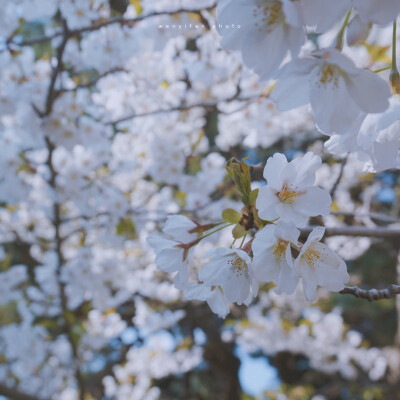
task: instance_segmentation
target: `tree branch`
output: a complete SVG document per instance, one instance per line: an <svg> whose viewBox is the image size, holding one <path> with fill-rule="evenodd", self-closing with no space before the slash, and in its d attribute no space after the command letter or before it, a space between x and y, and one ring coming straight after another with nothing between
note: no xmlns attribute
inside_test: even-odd
<svg viewBox="0 0 400 400"><path fill-rule="evenodd" d="M361 226L348 226L344 227L336 227L326 228L324 237L335 236L341 236L364 237L389 238L395 238L400 237L400 229L393 229L385 227L368 228ZM305 235L309 234L316 226L311 226L301 229L301 233Z"/></svg>
<svg viewBox="0 0 400 400"><path fill-rule="evenodd" d="M360 288L356 286L349 286L338 293L342 294L350 294L358 298L366 299L370 301L373 301L390 298L400 294L400 285L395 285L393 284L382 290L372 289L366 290Z"/></svg>
<svg viewBox="0 0 400 400"><path fill-rule="evenodd" d="M40 398L31 395L20 392L14 388L10 388L4 385L0 384L0 395L7 397L12 400L43 400L42 398L38 399Z"/></svg>
<svg viewBox="0 0 400 400"><path fill-rule="evenodd" d="M65 21L63 21L64 27L63 34L63 38L61 43L57 50L57 65L53 69L47 94L45 105L45 111L40 111L33 103L33 107L36 113L42 118L47 117L51 112L55 101L59 93L55 88L56 82L58 77L63 69L63 57L66 45L70 37L67 25Z"/></svg>
<svg viewBox="0 0 400 400"><path fill-rule="evenodd" d="M69 32L71 36L76 36L86 32L91 32L110 25L115 24L127 25L136 23L145 20L145 19L160 16L165 16L183 13L191 13L198 14L202 20L204 18L201 14L202 11L209 11L215 8L216 4L211 6L199 9L193 9L181 8L171 11L159 11L137 16L133 18L116 17L104 20L82 28L71 30ZM64 32L60 31L48 36L42 36L35 38L27 39L20 42L8 41L7 46L11 44L19 46L31 46L35 44L42 43L53 40L58 37L63 36ZM207 27L204 21L202 23Z"/></svg>
<svg viewBox="0 0 400 400"><path fill-rule="evenodd" d="M341 162L341 166L340 169L339 174L332 187L330 191L330 194L332 198L334 197L335 193L340 182L343 176L344 170L347 163L348 158L348 154Z"/></svg>
<svg viewBox="0 0 400 400"><path fill-rule="evenodd" d="M56 197L53 207L53 223L55 230L55 250L57 255L58 263L56 273L57 281L60 293L61 308L67 335L72 351L74 361L76 365L74 366L75 370L75 377L78 383L80 400L84 400L85 390L85 385L78 361L79 359L78 350L73 335L73 329L67 317L68 309L68 300L65 291L65 284L61 278L61 271L65 262L62 250L62 239L60 231L62 221L61 216L60 203L59 205L58 200ZM55 192L57 187L56 181L57 177L57 173L53 165L53 154L55 147L47 137L46 142L49 153L47 162L50 172L49 184Z"/></svg>
<svg viewBox="0 0 400 400"><path fill-rule="evenodd" d="M147 112L141 113L137 113L126 116L121 118L117 120L105 122L106 125L113 125L130 120L135 118L144 117L165 113L173 112L178 111L186 111L190 110L194 108L202 108L210 110L217 108L219 104L226 102L239 101L243 101L243 102L256 100L267 97L261 93L260 95L252 96L244 98L239 98L235 96L225 99L220 100L215 102L205 103L205 102L190 104L188 105L182 104L178 106L165 109L159 109ZM234 110L233 112L225 113L219 110L217 111L223 114L229 114L240 110L244 107Z"/></svg>
<svg viewBox="0 0 400 400"><path fill-rule="evenodd" d="M337 212L333 212L330 214L337 216L349 217L354 218L368 218L373 219L379 221L383 223L388 223L390 224L395 223L399 223L400 225L400 219L395 218L387 215L373 212L365 213L349 212L339 211Z"/></svg>

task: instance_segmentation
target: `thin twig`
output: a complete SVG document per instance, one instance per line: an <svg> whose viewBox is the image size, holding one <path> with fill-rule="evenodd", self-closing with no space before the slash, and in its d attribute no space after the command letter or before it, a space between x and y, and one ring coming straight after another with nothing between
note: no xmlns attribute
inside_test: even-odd
<svg viewBox="0 0 400 400"><path fill-rule="evenodd" d="M360 288L356 286L349 286L338 293L342 294L350 294L358 298L366 299L370 301L373 301L390 298L400 294L400 285L395 285L393 284L382 290L372 289L366 290Z"/></svg>
<svg viewBox="0 0 400 400"><path fill-rule="evenodd" d="M165 113L173 112L178 111L188 111L195 108L201 108L205 109L210 110L216 109L221 103L225 103L235 101L255 101L262 98L265 98L265 95L260 95L252 96L244 98L231 97L229 98L210 103L201 102L187 105L182 104L178 106L164 109L159 109L147 112L141 113L135 113L119 119L112 121L105 122L106 125L113 125L130 120L135 118L144 117ZM232 112L240 111L243 107ZM225 114L225 113L218 110L220 113Z"/></svg>
<svg viewBox="0 0 400 400"><path fill-rule="evenodd" d="M385 223L399 223L400 225L400 219L396 218L383 214L372 212L367 213L347 212L337 211L339 212L333 212L330 214L337 216L349 217L356 218L368 218L376 220Z"/></svg>
<svg viewBox="0 0 400 400"><path fill-rule="evenodd" d="M114 24L128 25L137 23L146 19L159 16L165 16L183 13L188 13L199 14L201 19L202 17L201 12L214 9L216 5L215 4L209 7L198 9L192 9L182 8L171 11L159 11L141 15L133 18L116 17L101 21L85 27L68 31L71 37L79 35L83 33L94 31L107 26ZM51 35L27 39L20 42L8 41L7 43L8 47L12 44L22 47L25 46L31 46L35 44L47 42L64 35L64 31L58 31ZM206 27L208 26L203 22Z"/></svg>
<svg viewBox="0 0 400 400"><path fill-rule="evenodd" d="M346 164L348 160L348 155L342 160L340 169L339 174L332 187L330 191L330 194L333 199L334 196L338 186L340 183L343 176L344 171Z"/></svg>

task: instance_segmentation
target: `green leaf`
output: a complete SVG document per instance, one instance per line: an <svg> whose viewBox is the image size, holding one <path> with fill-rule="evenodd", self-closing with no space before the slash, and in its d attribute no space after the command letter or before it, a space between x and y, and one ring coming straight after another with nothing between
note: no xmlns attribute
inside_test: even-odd
<svg viewBox="0 0 400 400"><path fill-rule="evenodd" d="M222 212L222 216L223 220L229 223L233 223L236 224L240 221L241 217L240 212L239 214L236 210L229 208L227 209L226 209Z"/></svg>
<svg viewBox="0 0 400 400"><path fill-rule="evenodd" d="M118 225L116 227L116 231L117 235L124 236L128 239L132 240L137 238L137 232L135 226L130 218L121 218L119 221Z"/></svg>
<svg viewBox="0 0 400 400"><path fill-rule="evenodd" d="M250 167L242 159L241 163L234 158L231 158L226 164L226 168L235 185L237 189L242 195L242 200L245 205L250 205L249 198L251 190L251 184Z"/></svg>
<svg viewBox="0 0 400 400"><path fill-rule="evenodd" d="M259 190L260 189L256 189L252 190L249 196L249 199L250 205L255 206L256 200L258 196Z"/></svg>

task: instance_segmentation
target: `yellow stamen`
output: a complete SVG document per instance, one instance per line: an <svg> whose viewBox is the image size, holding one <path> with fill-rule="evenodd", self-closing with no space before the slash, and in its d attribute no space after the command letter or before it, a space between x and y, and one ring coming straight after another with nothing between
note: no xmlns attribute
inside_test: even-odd
<svg viewBox="0 0 400 400"><path fill-rule="evenodd" d="M304 253L303 256L308 264L315 265L316 262L320 260L321 260L321 254L316 248L315 244L313 242Z"/></svg>
<svg viewBox="0 0 400 400"><path fill-rule="evenodd" d="M228 260L228 264L232 265L231 266L231 271L238 277L243 274L245 268L245 264L244 260L237 256L236 256L233 258Z"/></svg>
<svg viewBox="0 0 400 400"><path fill-rule="evenodd" d="M279 241L277 241L273 247L273 253L277 262L281 262L284 261L285 257L286 250L288 245L288 242L282 239L279 239Z"/></svg>
<svg viewBox="0 0 400 400"><path fill-rule="evenodd" d="M297 185L294 189L292 184L284 184L281 191L276 194L281 202L283 203L292 204L294 203L295 199L303 194L303 192L299 191Z"/></svg>
<svg viewBox="0 0 400 400"><path fill-rule="evenodd" d="M337 67L331 64L325 63L319 72L319 80L322 85L333 84L333 85L336 89L338 86L339 75L339 71Z"/></svg>
<svg viewBox="0 0 400 400"><path fill-rule="evenodd" d="M258 4L257 8L253 9L253 16L256 18L259 13L262 12L262 19L261 17L262 26L266 26L268 33L272 31L272 26L282 21L283 19L282 5L281 1L275 0L277 1L270 2L266 5ZM256 21L255 25L259 31L263 31L262 27L259 27L259 25Z"/></svg>

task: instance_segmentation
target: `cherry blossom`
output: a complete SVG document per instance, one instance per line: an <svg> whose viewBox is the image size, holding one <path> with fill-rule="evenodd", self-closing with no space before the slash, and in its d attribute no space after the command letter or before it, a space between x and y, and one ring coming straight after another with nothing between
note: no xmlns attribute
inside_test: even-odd
<svg viewBox="0 0 400 400"><path fill-rule="evenodd" d="M375 171L382 171L388 169L400 167L400 126L399 122L400 112L400 103L396 98L390 98L390 107L384 112L380 114L371 114L366 117L361 127L357 140L359 147L367 153L370 158L371 169Z"/></svg>
<svg viewBox="0 0 400 400"><path fill-rule="evenodd" d="M384 336L381 347L370 347L382 329L362 308L363 324L356 324L347 317L354 310L353 301L337 302L338 297L354 295L373 300L394 295L395 282L388 282L394 271L382 274L372 255L377 251L390 269L395 264L398 223L395 182L399 161L396 19L400 11L398 1L316 0L151 0L116 1L102 0L0 0L2 11L0 18L0 393L15 398L70 400L107 397L117 400L156 400L162 398L195 397L209 375L224 388L212 398L222 398L236 390L232 398L243 397L237 379L238 351L288 360L298 357L308 358L306 369L336 379L355 388L379 379L379 390L392 389L400 357L395 345ZM347 287L348 274L344 259L358 267ZM306 394L313 399L321 398L310 383ZM382 308L395 315L394 302L386 302ZM375 289L363 291L371 281L370 273L377 280ZM293 389L280 374L282 391ZM270 395L284 399L291 396L285 392ZM321 243L325 226L329 237ZM316 128L331 137L327 141ZM188 393L174 391L184 386ZM312 232L304 244L305 232Z"/></svg>
<svg viewBox="0 0 400 400"><path fill-rule="evenodd" d="M342 290L349 279L345 262L336 255L327 245L320 243L325 231L323 227L318 227L311 232L308 238L295 261L294 266L296 271L301 278L304 294L308 302L315 302L317 293L317 286L322 286L332 291L338 291Z"/></svg>
<svg viewBox="0 0 400 400"><path fill-rule="evenodd" d="M366 113L377 113L385 111L389 105L388 101L390 94L389 88L385 81L368 70L356 68L353 62L336 49L328 48L312 53L312 57L305 57L294 60L283 67L279 75L279 82L272 94L272 98L276 101L278 109L285 110L299 106L309 102L318 128L326 134L342 134L350 132L357 132ZM374 93L373 97L369 93Z"/></svg>
<svg viewBox="0 0 400 400"><path fill-rule="evenodd" d="M176 216L170 216L167 221L164 230L166 236L154 235L150 236L147 240L150 245L154 248L157 254L155 261L158 268L166 272L173 273L178 272L174 281L182 288L187 281L189 272L188 259L189 256L188 251L183 245L192 241L196 240L197 234L188 232L197 227L194 223L185 217L178 215Z"/></svg>
<svg viewBox="0 0 400 400"><path fill-rule="evenodd" d="M239 249L215 248L206 254L207 257L212 259L204 264L199 271L199 279L207 286L221 286L224 294L229 301L239 304L243 304L252 295L256 296L258 289L258 283L254 276L251 264L251 260L247 253Z"/></svg>
<svg viewBox="0 0 400 400"><path fill-rule="evenodd" d="M330 194L320 188L313 186L315 182L315 173L321 164L321 158L311 153L307 153L302 157L289 162L283 154L276 154L268 160L264 170L264 177L268 183L265 187L261 187L256 205L259 211L259 216L264 219L271 221L277 219L287 222L292 222L298 226L304 226L310 216L323 215L328 215L331 202Z"/></svg>
<svg viewBox="0 0 400 400"><path fill-rule="evenodd" d="M245 64L256 71L262 79L270 78L278 69L286 54L290 51L292 56L296 56L305 39L305 34L302 26L298 8L294 2L283 0L264 0L238 1L234 0L218 7L218 20L222 27L220 31L222 38L222 45L231 50L241 50ZM234 28L232 24L240 27Z"/></svg>
<svg viewBox="0 0 400 400"><path fill-rule="evenodd" d="M268 225L258 232L252 244L253 256L253 267L254 273L257 279L262 282L272 282L276 283L275 292L279 294L283 293L292 294L298 285L299 278L294 270L294 260L292 256L290 243L297 244L300 232L293 224L287 224L283 222L278 222L277 226L272 225Z"/></svg>

